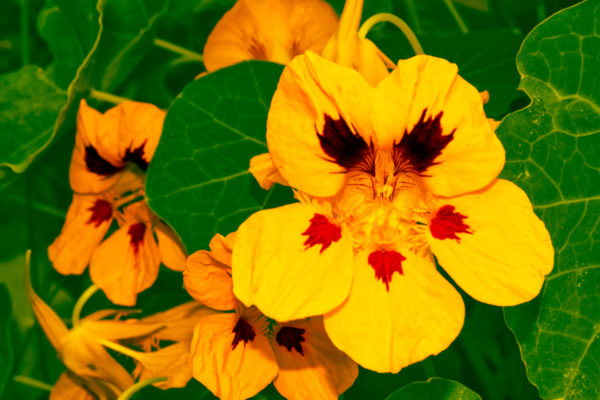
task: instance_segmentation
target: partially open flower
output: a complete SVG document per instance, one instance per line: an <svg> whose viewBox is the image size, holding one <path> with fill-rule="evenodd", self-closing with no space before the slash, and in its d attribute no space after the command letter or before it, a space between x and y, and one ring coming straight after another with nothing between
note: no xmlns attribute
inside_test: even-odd
<svg viewBox="0 0 600 400"><path fill-rule="evenodd" d="M266 317L255 307L247 308L237 301L231 292L230 261L234 235L224 238L218 234L211 243L211 252L199 251L189 257L185 278L186 289L197 299L218 310L233 310L233 312L215 313L198 320L192 343L192 375L221 399L246 399L256 394L272 381L279 392L288 399L337 399L339 395L351 386L358 374L357 365L346 355L334 347L324 330L322 316L284 323L279 323ZM274 298L279 294L272 292Z"/></svg>
<svg viewBox="0 0 600 400"><path fill-rule="evenodd" d="M234 293L247 307L255 305L271 318L284 321L324 314L325 327L334 344L363 366L380 372L395 371L445 349L459 333L464 320L464 306L460 295L437 271L433 255L458 285L479 301L497 305L515 305L536 297L553 264L553 249L546 227L536 216L525 193L513 184L496 178L504 165L504 151L484 113L480 93L457 74L457 67L442 59L421 55L399 62L397 68L374 87L359 73L326 60L310 52L293 60L284 70L270 108L267 127L267 141L272 160L282 178L295 190L300 203L257 212L239 227L232 257Z"/></svg>
<svg viewBox="0 0 600 400"><path fill-rule="evenodd" d="M263 60L286 64L294 57L308 50L320 52L337 28L337 16L329 4L322 0L238 0L232 9L227 12L214 28L207 40L204 50L204 61L207 71L213 71L246 60Z"/></svg>

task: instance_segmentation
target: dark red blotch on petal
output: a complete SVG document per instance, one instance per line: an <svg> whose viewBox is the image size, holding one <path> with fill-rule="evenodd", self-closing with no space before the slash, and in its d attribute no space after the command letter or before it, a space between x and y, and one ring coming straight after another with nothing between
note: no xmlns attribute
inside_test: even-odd
<svg viewBox="0 0 600 400"><path fill-rule="evenodd" d="M464 220L468 217L455 211L455 207L451 205L445 205L438 210L435 216L430 223L430 230L433 237L440 240L449 239L453 239L460 243L460 239L457 235L457 233L463 233L470 234L474 233L470 229L469 225L465 224Z"/></svg>
<svg viewBox="0 0 600 400"><path fill-rule="evenodd" d="M357 133L353 133L347 124L342 118L335 120L330 115L325 115L325 120L322 134L317 133L322 150L331 158L331 160L347 170L358 170L375 175L374 151L373 144L368 145L364 139Z"/></svg>
<svg viewBox="0 0 600 400"><path fill-rule="evenodd" d="M129 227L128 233L130 236L130 241L134 249L134 253L138 254L140 244L143 242L144 234L147 226L143 223L135 223Z"/></svg>
<svg viewBox="0 0 600 400"><path fill-rule="evenodd" d="M256 335L253 328L247 320L243 318L240 318L234 327L233 332L235 335L232 344L232 349L236 348L240 341L243 341L245 345L249 341L253 341Z"/></svg>
<svg viewBox="0 0 600 400"><path fill-rule="evenodd" d="M334 242L341 240L341 228L337 225L333 223L325 216L321 214L315 214L311 220L308 229L301 234L308 236L304 244L309 248L316 245L321 244L321 248L320 253L322 253Z"/></svg>
<svg viewBox="0 0 600 400"><path fill-rule="evenodd" d="M389 283L391 282L393 273L397 272L403 276L402 262L407 259L398 252L391 250L378 250L369 254L368 261L369 265L375 270L376 278L382 281L386 285L386 289L389 293Z"/></svg>
<svg viewBox="0 0 600 400"><path fill-rule="evenodd" d="M304 355L302 345L301 343L305 341L304 335L305 329L287 326L283 326L279 331L276 336L276 340L279 345L285 347L289 351L295 349L300 355Z"/></svg>
<svg viewBox="0 0 600 400"><path fill-rule="evenodd" d="M444 112L439 113L434 117L424 118L428 109L424 109L420 118L410 132L406 132L399 143L394 143L394 151L395 173L398 174L404 169L408 169L421 174L430 167L437 164L435 160L453 138L454 130L445 136L440 122Z"/></svg>
<svg viewBox="0 0 600 400"><path fill-rule="evenodd" d="M87 169L91 172L101 175L108 176L113 174L121 170L122 168L113 165L101 156L99 154L97 150L93 146L89 145L85 147L85 161Z"/></svg>
<svg viewBox="0 0 600 400"><path fill-rule="evenodd" d="M92 212L87 224L94 224L97 228L104 222L112 219L112 215L113 211L111 204L107 201L102 199L97 199L94 204L94 205L87 209Z"/></svg>
<svg viewBox="0 0 600 400"><path fill-rule="evenodd" d="M127 149L123 159L124 162L131 162L135 163L138 167L144 171L148 168L148 162L144 158L144 153L146 141L141 145L135 149L129 148Z"/></svg>

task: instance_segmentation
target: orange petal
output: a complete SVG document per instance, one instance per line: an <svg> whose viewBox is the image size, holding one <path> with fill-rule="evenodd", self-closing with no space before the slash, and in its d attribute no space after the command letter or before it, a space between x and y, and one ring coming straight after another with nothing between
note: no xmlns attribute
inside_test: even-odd
<svg viewBox="0 0 600 400"><path fill-rule="evenodd" d="M195 324L202 317L215 313L214 310L208 309L201 304L195 301L190 301L162 312L157 313L141 319L139 323L149 325L162 325L164 328L153 334L152 336L160 340L175 342L191 341Z"/></svg>
<svg viewBox="0 0 600 400"><path fill-rule="evenodd" d="M93 282L104 291L106 295L113 303L128 306L135 306L137 294L151 286L157 278L160 261L160 255L150 227L142 222L126 224L115 232L97 248L92 257L90 264L90 275Z"/></svg>
<svg viewBox="0 0 600 400"><path fill-rule="evenodd" d="M505 180L498 180L490 187L474 193L449 199L441 199L429 225L428 236L431 248L442 267L447 271L454 281L470 295L479 301L495 305L511 306L530 300L538 294L543 284L545 275L549 274L552 269L554 260L554 252L549 234L543 223L535 214L527 195L513 183Z"/></svg>
<svg viewBox="0 0 600 400"><path fill-rule="evenodd" d="M158 222L154 229L158 242L159 253L163 264L172 270L181 271L185 270L187 254L186 256L184 245L173 230L161 222Z"/></svg>
<svg viewBox="0 0 600 400"><path fill-rule="evenodd" d="M353 285L348 299L340 306L324 316L325 329L334 344L362 366L375 371L396 373L402 368L436 354L447 348L460 332L464 318L464 307L461 296L437 271L432 257L420 257L408 251L390 251L397 259L390 259L383 263L367 252L360 252L356 257Z"/></svg>
<svg viewBox="0 0 600 400"><path fill-rule="evenodd" d="M336 399L353 384L358 375L358 369L357 364L341 351L335 347L325 332L322 317L315 317L310 319L280 324L275 330L271 342L279 367L279 373L274 382L275 387L284 397L301 400L324 399Z"/></svg>
<svg viewBox="0 0 600 400"><path fill-rule="evenodd" d="M340 304L348 295L352 278L352 250L350 237L346 235L335 221L328 218L315 208L301 204L293 204L277 208L261 211L254 214L239 227L232 258L234 291L236 297L248 306L255 305L268 316L279 321L287 321L325 313Z"/></svg>
<svg viewBox="0 0 600 400"><path fill-rule="evenodd" d="M101 242L109 228L113 219L113 207L110 202L100 196L82 195L74 194L72 202L67 213L66 220L61 233L49 247L48 254L50 260L57 271L62 274L82 274L89 263L93 252Z"/></svg>
<svg viewBox="0 0 600 400"><path fill-rule="evenodd" d="M208 37L204 50L204 62L208 71L213 71L245 60L256 59L271 61L286 64L295 56L309 50L320 52L337 27L337 16L329 4L321 0L238 0L234 6L222 17Z"/></svg>
<svg viewBox="0 0 600 400"><path fill-rule="evenodd" d="M236 335L235 331L241 316L236 313L223 313L202 318L196 326L191 347L192 355L192 375L221 400L229 400L246 399L256 394L269 384L276 377L278 369L272 349L266 337L249 322L254 337L248 341L238 340L235 349L233 345Z"/></svg>
<svg viewBox="0 0 600 400"><path fill-rule="evenodd" d="M97 397L85 387L85 382L80 378L67 371L62 373L51 391L49 399L52 400L95 400Z"/></svg>
<svg viewBox="0 0 600 400"><path fill-rule="evenodd" d="M273 163L269 153L264 153L251 158L249 170L262 188L268 190L276 183L286 186L290 186L281 175Z"/></svg>

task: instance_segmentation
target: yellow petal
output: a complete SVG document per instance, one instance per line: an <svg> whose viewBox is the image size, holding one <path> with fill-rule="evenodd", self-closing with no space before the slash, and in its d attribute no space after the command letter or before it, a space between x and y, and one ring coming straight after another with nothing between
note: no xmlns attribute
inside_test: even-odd
<svg viewBox="0 0 600 400"><path fill-rule="evenodd" d="M93 282L104 291L106 295L113 303L128 306L135 306L137 294L151 286L157 278L160 261L160 256L151 229L145 224L141 222L136 222L125 225L116 231L97 248L92 257L90 264L90 275Z"/></svg>
<svg viewBox="0 0 600 400"><path fill-rule="evenodd" d="M503 180L497 180L492 186L475 193L440 201L428 228L428 236L431 247L440 264L449 274L458 285L477 300L494 305L511 306L530 300L538 294L543 284L545 275L549 274L553 266L554 252L549 234L543 223L535 214L527 195L513 183Z"/></svg>
<svg viewBox="0 0 600 400"><path fill-rule="evenodd" d="M255 305L266 315L279 321L287 321L325 313L340 304L348 295L352 278L352 253L351 240L336 223L317 211L313 207L300 204L292 204L274 209L257 212L241 225L238 231L232 258L234 293L246 306Z"/></svg>
<svg viewBox="0 0 600 400"><path fill-rule="evenodd" d="M369 111L374 105L373 90L360 74L351 69L339 66L308 51L306 55L298 56L284 69L270 107L267 125L267 142L273 162L289 185L313 196L324 197L335 195L344 184L349 160L340 156L340 152L369 153L374 134ZM350 148L340 148L339 139L344 137L344 144L349 143Z"/></svg>
<svg viewBox="0 0 600 400"><path fill-rule="evenodd" d="M483 109L483 104L477 90L458 75L457 66L445 60L429 56L416 56L406 60L399 61L397 68L377 87L378 94L385 98L387 106L378 113L378 119L383 121L377 130L380 143L390 146L392 141L401 144L410 137L418 141L419 134L423 135L424 143L433 147L424 153L435 154L435 149L439 150L439 155L429 162L422 162L424 170L418 171L433 193L443 196L454 196L480 189L497 177L504 164L504 149L489 124ZM425 137L432 133L431 128L421 129L436 121L442 123L438 139L452 137L447 143L436 148L435 140ZM391 120L406 120L406 125L399 125L394 133L394 125ZM384 115L389 115L389 121L385 121ZM394 117L399 114L404 117Z"/></svg>
<svg viewBox="0 0 600 400"><path fill-rule="evenodd" d="M85 387L85 382L80 378L67 371L60 375L50 394L49 400L94 400L98 398L95 395Z"/></svg>
<svg viewBox="0 0 600 400"><path fill-rule="evenodd" d="M54 267L60 274L82 274L89 263L93 252L103 239L110 226L113 219L113 205L108 201L100 196L74 194L72 203L69 208L63 228L60 234L48 248L48 256Z"/></svg>
<svg viewBox="0 0 600 400"><path fill-rule="evenodd" d="M263 189L268 190L276 183L286 186L290 186L281 175L273 163L269 153L264 153L253 157L250 161L249 171L254 177Z"/></svg>
<svg viewBox="0 0 600 400"><path fill-rule="evenodd" d="M219 310L234 310L238 304L237 300L233 294L231 272L231 257L234 234L230 234L225 238L218 233L211 241L210 245L211 251L199 251L191 255L188 259L187 264L187 268L184 273L184 285L189 294L195 299L206 306Z"/></svg>
<svg viewBox="0 0 600 400"><path fill-rule="evenodd" d="M255 395L270 383L277 376L278 369L272 349L266 337L253 326L254 338L245 342L240 339L234 349L233 344L236 335L234 331L241 317L236 313L223 313L206 317L200 320L196 326L191 347L192 355L192 376L199 381L221 400L233 400L246 399Z"/></svg>
<svg viewBox="0 0 600 400"><path fill-rule="evenodd" d="M132 339L152 334L165 328L167 326L163 323L147 324L142 324L135 320L120 321L118 320L101 320L97 321L91 320L86 320L85 318L81 321L80 328L86 331L91 336L108 340L119 340Z"/></svg>
<svg viewBox="0 0 600 400"><path fill-rule="evenodd" d="M457 336L462 328L464 317L464 306L460 294L436 270L433 258L416 256L409 251L399 251L405 259L401 262L402 274L392 269L387 277L377 277L375 268L369 264L369 252L361 252L356 257L353 285L348 299L340 306L324 316L325 328L333 343L363 367L379 372L397 372L402 368L445 350ZM386 280L389 287L389 291L386 287Z"/></svg>
<svg viewBox="0 0 600 400"><path fill-rule="evenodd" d="M234 6L222 17L208 37L204 50L204 62L208 71L213 71L245 60L256 59L271 61L286 64L295 56L309 50L320 52L337 27L337 16L329 4L321 0L238 0Z"/></svg>
<svg viewBox="0 0 600 400"><path fill-rule="evenodd" d="M199 319L205 316L215 313L215 310L208 309L201 304L195 301L190 301L172 308L141 319L139 323L150 325L162 325L164 328L153 334L152 336L160 340L175 342L181 342L185 341L189 343L192 339L194 326Z"/></svg>
<svg viewBox="0 0 600 400"><path fill-rule="evenodd" d="M162 262L164 265L173 270L182 271L186 268L186 262L187 254L186 256L184 245L173 230L163 223L158 221L154 229L158 242L158 247Z"/></svg>
<svg viewBox="0 0 600 400"><path fill-rule="evenodd" d="M335 347L325 332L322 317L316 317L309 319L280 324L276 329L271 343L279 366L279 373L274 382L275 387L286 398L299 400L328 399L336 399L353 384L358 374L358 365L346 355Z"/></svg>

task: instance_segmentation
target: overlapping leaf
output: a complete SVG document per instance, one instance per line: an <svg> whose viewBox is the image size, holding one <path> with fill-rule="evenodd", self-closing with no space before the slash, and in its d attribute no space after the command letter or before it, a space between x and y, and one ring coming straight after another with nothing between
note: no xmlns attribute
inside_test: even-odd
<svg viewBox="0 0 600 400"><path fill-rule="evenodd" d="M517 64L522 77L521 86L533 101L528 107L507 117L497 130L507 149L507 163L504 176L515 181L529 193L538 214L545 222L551 234L556 253L554 269L537 299L530 303L505 310L507 321L516 335L531 379L544 399L598 399L600 389L600 260L600 1L588 0L576 6L561 11L540 25L527 37L517 58Z"/></svg>
<svg viewBox="0 0 600 400"><path fill-rule="evenodd" d="M426 382L416 382L408 385L392 393L386 400L473 400L481 400L481 397L460 383L448 380L436 378L432 378Z"/></svg>

